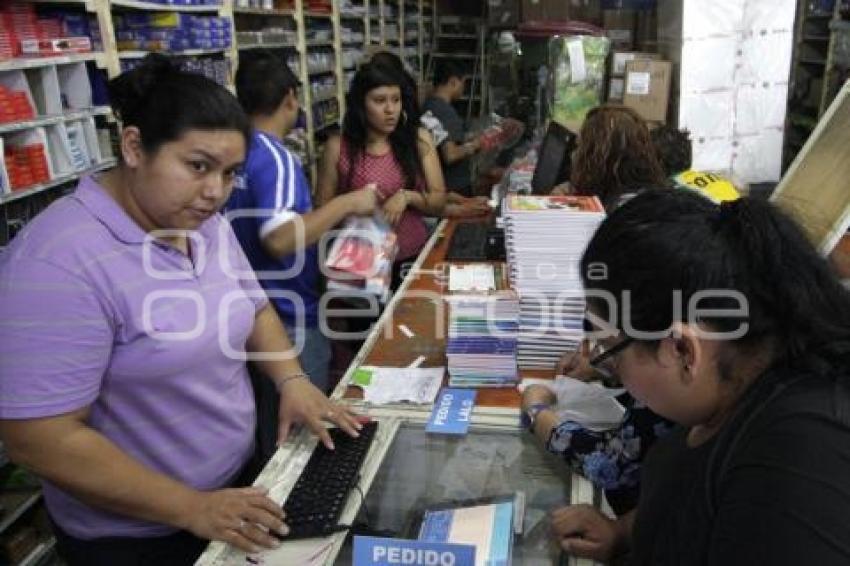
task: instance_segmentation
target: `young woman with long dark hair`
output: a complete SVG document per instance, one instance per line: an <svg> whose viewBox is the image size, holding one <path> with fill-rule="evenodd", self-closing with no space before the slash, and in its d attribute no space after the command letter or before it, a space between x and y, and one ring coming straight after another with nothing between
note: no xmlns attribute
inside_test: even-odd
<svg viewBox="0 0 850 566"><path fill-rule="evenodd" d="M428 133L419 127L419 117L404 93L406 84L403 76L391 66L367 63L356 72L346 99L346 112L341 136L331 137L326 144L319 175L318 189L320 203L327 202L336 195L374 185L382 202L383 213L396 230L399 243L397 263L414 258L423 247L428 233L422 215L441 215L445 202L445 189L438 156Z"/></svg>

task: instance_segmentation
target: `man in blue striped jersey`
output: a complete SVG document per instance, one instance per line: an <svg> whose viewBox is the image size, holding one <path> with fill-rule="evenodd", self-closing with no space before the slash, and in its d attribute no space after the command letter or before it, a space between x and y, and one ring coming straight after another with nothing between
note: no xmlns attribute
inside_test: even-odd
<svg viewBox="0 0 850 566"><path fill-rule="evenodd" d="M299 159L283 146L282 140L295 125L299 111L297 92L298 80L283 60L272 52L263 50L242 55L236 77L237 97L252 121L254 130L242 173L225 208L238 238L260 281L276 308L294 344L302 346L299 357L302 367L316 386L327 391L329 386L330 343L318 326L319 274L316 241L350 214L371 214L378 203L374 191L351 191L339 196L320 208L313 208L310 188ZM277 400L274 391L257 395L259 403L267 406L272 414L265 420L262 408L258 407L261 451L273 451L277 430Z"/></svg>

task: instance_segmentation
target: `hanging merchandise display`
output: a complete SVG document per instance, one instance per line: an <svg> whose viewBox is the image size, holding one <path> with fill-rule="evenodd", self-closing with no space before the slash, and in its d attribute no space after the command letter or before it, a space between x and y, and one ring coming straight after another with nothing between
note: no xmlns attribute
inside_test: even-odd
<svg viewBox="0 0 850 566"><path fill-rule="evenodd" d="M578 131L588 111L603 102L604 93L606 62L611 42L606 37L589 35L555 36L549 42L549 63L551 71L551 99L550 117L573 131Z"/></svg>

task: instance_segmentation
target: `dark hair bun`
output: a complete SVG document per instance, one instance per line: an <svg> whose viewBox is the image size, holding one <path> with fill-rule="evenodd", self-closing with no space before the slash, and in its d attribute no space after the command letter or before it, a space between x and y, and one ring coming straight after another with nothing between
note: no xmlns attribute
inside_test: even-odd
<svg viewBox="0 0 850 566"><path fill-rule="evenodd" d="M171 76L181 73L180 69L167 57L158 53L149 53L138 67L122 74L109 82L109 98L114 112L119 120L133 122L139 108L151 93L155 85Z"/></svg>

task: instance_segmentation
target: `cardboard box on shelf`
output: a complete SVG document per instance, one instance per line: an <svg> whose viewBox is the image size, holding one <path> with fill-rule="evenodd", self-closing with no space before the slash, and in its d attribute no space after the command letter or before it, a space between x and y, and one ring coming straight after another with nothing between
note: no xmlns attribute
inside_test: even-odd
<svg viewBox="0 0 850 566"><path fill-rule="evenodd" d="M568 21L570 18L570 8L568 0L522 0L522 9L521 13L522 21L526 22L533 21Z"/></svg>
<svg viewBox="0 0 850 566"><path fill-rule="evenodd" d="M612 76L620 77L624 76L627 62L634 60L657 60L661 58L660 54L647 52L623 51L614 51L612 58L611 72Z"/></svg>
<svg viewBox="0 0 850 566"><path fill-rule="evenodd" d="M519 0L488 0L488 24L492 27L515 27L519 22L520 18L519 11L520 11Z"/></svg>
<svg viewBox="0 0 850 566"><path fill-rule="evenodd" d="M615 49L627 51L633 50L637 16L636 10L618 9L616 10L603 10L603 27L606 31L606 35L611 39L613 48Z"/></svg>
<svg viewBox="0 0 850 566"><path fill-rule="evenodd" d="M634 60L626 63L625 91L623 97L623 104L633 109L647 121L656 122L665 122L667 118L667 113L670 94L672 67L671 61Z"/></svg>

